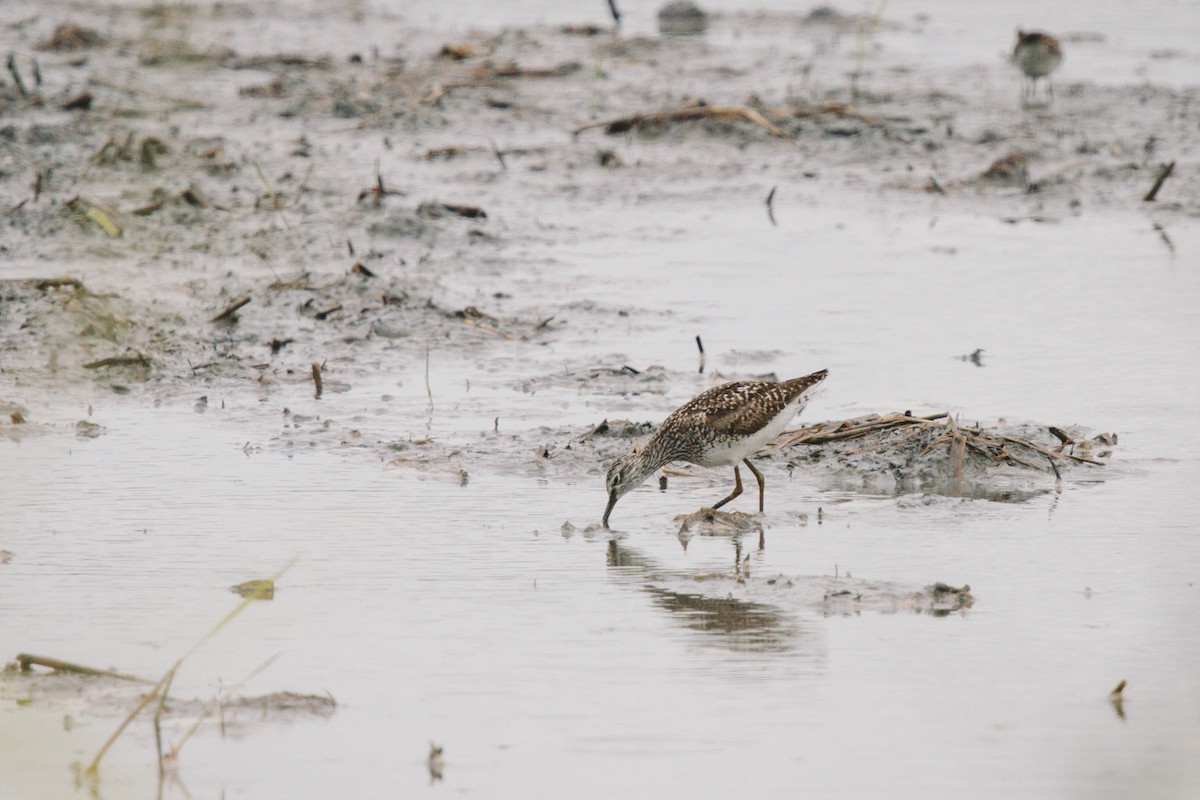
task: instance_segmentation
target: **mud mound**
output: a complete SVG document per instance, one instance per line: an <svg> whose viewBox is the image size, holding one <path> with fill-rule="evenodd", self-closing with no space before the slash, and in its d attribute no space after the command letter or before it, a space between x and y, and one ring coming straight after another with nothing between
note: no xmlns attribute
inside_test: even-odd
<svg viewBox="0 0 1200 800"><path fill-rule="evenodd" d="M1083 428L1001 422L990 428L963 425L946 413L923 417L894 413L828 422L784 433L773 444L775 458L784 460L788 467L822 473L825 483L875 492L896 493L920 491L951 496L1004 500L1024 500L1029 492L1048 491L1048 478L1063 480L1063 474L1077 467L1102 468L1117 442L1116 434L1091 435Z"/></svg>

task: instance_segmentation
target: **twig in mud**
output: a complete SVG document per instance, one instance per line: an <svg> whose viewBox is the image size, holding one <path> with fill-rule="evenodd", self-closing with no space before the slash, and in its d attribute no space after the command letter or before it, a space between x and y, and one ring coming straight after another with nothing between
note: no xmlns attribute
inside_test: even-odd
<svg viewBox="0 0 1200 800"><path fill-rule="evenodd" d="M952 461L957 471L960 448L969 447L994 460L1006 459L1015 464L1035 468L1033 464L1010 453L1005 449L1006 443L1015 444L1042 455L1052 462L1057 458L1104 467L1104 462L1081 455L1053 450L1020 437L997 433L990 433L978 428L963 428L945 412L924 417L917 417L906 414L869 415L854 419L824 423L785 432L776 438L773 443L778 449L799 444L817 445L858 438L880 430L907 426L940 432L919 455L924 456L942 444L950 445ZM938 419L946 419L945 424L936 424Z"/></svg>
<svg viewBox="0 0 1200 800"><path fill-rule="evenodd" d="M98 773L99 766L104 756L127 727L159 694L169 683L180 666L206 643L215 636L230 622L258 598L251 596L242 600L188 651L163 676L119 725L112 735L106 741L85 769L84 774L94 779ZM284 567L271 578L273 582L277 581L292 567L298 558L293 557Z"/></svg>
<svg viewBox="0 0 1200 800"><path fill-rule="evenodd" d="M1061 474L1053 458L1047 456L1047 459L1056 477L1056 480L1061 481Z"/></svg>
<svg viewBox="0 0 1200 800"><path fill-rule="evenodd" d="M82 364L83 368L88 369L96 369L117 366L128 366L132 365L143 366L149 366L150 362L149 358L142 354L137 353L130 356L117 356L100 359Z"/></svg>
<svg viewBox="0 0 1200 800"><path fill-rule="evenodd" d="M226 67L233 70L269 70L295 67L325 70L330 68L332 63L328 56L319 56L313 57L305 55L290 53L280 53L271 55L236 58L226 63Z"/></svg>
<svg viewBox="0 0 1200 800"><path fill-rule="evenodd" d="M12 77L19 94L23 98L28 97L29 94L25 87L15 60L15 55L10 53L7 58L7 69Z"/></svg>
<svg viewBox="0 0 1200 800"><path fill-rule="evenodd" d="M765 203L767 208L769 220L773 226L777 226L773 211L773 201L777 187L772 187L767 196Z"/></svg>
<svg viewBox="0 0 1200 800"><path fill-rule="evenodd" d="M336 303L335 305L325 310L316 312L313 316L318 320L323 321L326 319L332 314L343 309L342 303Z"/></svg>
<svg viewBox="0 0 1200 800"><path fill-rule="evenodd" d="M700 335L696 335L695 339L699 353L699 367L698 371L700 375L704 373L706 356L705 353Z"/></svg>
<svg viewBox="0 0 1200 800"><path fill-rule="evenodd" d="M1063 446L1074 443L1073 438L1063 430L1055 426L1048 426L1048 431L1061 442Z"/></svg>
<svg viewBox="0 0 1200 800"><path fill-rule="evenodd" d="M416 209L417 215L430 219L439 219L450 213L469 219L487 219L487 212L480 207L462 204L435 202L423 202Z"/></svg>
<svg viewBox="0 0 1200 800"><path fill-rule="evenodd" d="M368 278L372 278L376 277L376 274L364 265L361 260L356 259L351 266L350 271L353 274L357 274Z"/></svg>
<svg viewBox="0 0 1200 800"><path fill-rule="evenodd" d="M487 219L487 213L480 207L461 204L450 204L444 203L441 204L444 209L460 216L467 218L474 218Z"/></svg>
<svg viewBox="0 0 1200 800"><path fill-rule="evenodd" d="M607 0L607 3L609 10L614 22L614 29L619 30L621 22L621 14L616 5L616 0Z"/></svg>
<svg viewBox="0 0 1200 800"><path fill-rule="evenodd" d="M836 441L857 438L874 431L892 427L911 425L941 427L933 424L935 421L950 416L945 411L937 414L921 417L901 414L873 415L847 420L814 425L781 434L776 440L784 447L800 444L824 444Z"/></svg>
<svg viewBox="0 0 1200 800"><path fill-rule="evenodd" d="M133 682L150 683L150 681L140 677L128 675L111 670L97 669L70 662L48 657L25 653L19 653L15 659L22 672L29 672L32 666L41 666L61 672L66 672L99 677L106 677Z"/></svg>
<svg viewBox="0 0 1200 800"><path fill-rule="evenodd" d="M714 106L708 105L698 105L671 111L649 114L637 114L604 121L589 123L578 127L573 130L574 135L590 129L602 127L608 135L622 133L641 126L704 119L742 119L760 126L774 136L786 138L786 134L757 111L745 105Z"/></svg>
<svg viewBox="0 0 1200 800"><path fill-rule="evenodd" d="M236 299L229 304L219 313L210 320L212 322L218 322L233 319L237 311L252 301L251 295L247 295Z"/></svg>
<svg viewBox="0 0 1200 800"><path fill-rule="evenodd" d="M377 208L381 206L384 198L389 195L402 196L406 193L401 191L386 188L377 162L376 167L376 179L374 185L363 190L358 194L356 202L362 202L365 198L370 197L373 205Z"/></svg>
<svg viewBox="0 0 1200 800"><path fill-rule="evenodd" d="M422 158L429 161L440 160L450 160L466 154L473 151L482 151L483 147L461 146L446 146L448 147L431 148L425 151ZM492 143L493 148L496 146Z"/></svg>
<svg viewBox="0 0 1200 800"><path fill-rule="evenodd" d="M1150 191L1143 197L1143 202L1152 202L1156 200L1157 194L1164 183L1174 170L1176 161L1170 161L1161 171Z"/></svg>
<svg viewBox="0 0 1200 800"><path fill-rule="evenodd" d="M313 362L311 368L311 373L315 388L314 398L318 400L321 396L323 391L322 370L322 365L317 362Z"/></svg>
<svg viewBox="0 0 1200 800"><path fill-rule="evenodd" d="M550 78L563 77L576 73L582 69L582 65L575 61L571 61L548 67L523 67L515 62L509 62L498 65L488 65L481 67L478 72L479 78Z"/></svg>
<svg viewBox="0 0 1200 800"><path fill-rule="evenodd" d="M61 110L68 111L77 110L86 111L91 109L94 98L90 91L85 90L74 95L62 103L59 107Z"/></svg>
<svg viewBox="0 0 1200 800"><path fill-rule="evenodd" d="M488 140L493 154L498 161L503 171L507 171L506 163L504 158L504 154L497 146L493 140Z"/></svg>

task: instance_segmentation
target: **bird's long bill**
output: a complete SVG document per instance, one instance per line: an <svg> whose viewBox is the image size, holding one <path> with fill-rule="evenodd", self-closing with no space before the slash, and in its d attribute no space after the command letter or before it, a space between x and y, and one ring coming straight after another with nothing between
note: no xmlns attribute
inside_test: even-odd
<svg viewBox="0 0 1200 800"><path fill-rule="evenodd" d="M618 498L618 494L614 491L610 492L608 502L603 516L602 523L605 528L610 527L608 522L610 514L617 502Z"/></svg>

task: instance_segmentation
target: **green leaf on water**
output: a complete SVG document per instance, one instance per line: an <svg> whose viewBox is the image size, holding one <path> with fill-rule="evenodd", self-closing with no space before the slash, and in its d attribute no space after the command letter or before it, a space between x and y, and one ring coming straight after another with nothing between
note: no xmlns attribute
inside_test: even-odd
<svg viewBox="0 0 1200 800"><path fill-rule="evenodd" d="M122 232L121 228L102 210L94 206L90 206L85 213L86 218L95 223L104 230L105 233L112 238L117 238L121 236Z"/></svg>
<svg viewBox="0 0 1200 800"><path fill-rule="evenodd" d="M256 579L247 581L232 587L230 589L244 598L267 600L273 599L274 591L274 582L269 579Z"/></svg>

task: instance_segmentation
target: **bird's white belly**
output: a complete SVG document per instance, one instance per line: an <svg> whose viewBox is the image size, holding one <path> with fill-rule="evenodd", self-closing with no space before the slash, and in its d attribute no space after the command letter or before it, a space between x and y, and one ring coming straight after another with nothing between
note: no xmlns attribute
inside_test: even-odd
<svg viewBox="0 0 1200 800"><path fill-rule="evenodd" d="M701 466L710 467L725 465L734 465L751 456L781 433L796 415L807 399L807 393L789 405L769 423L751 436L739 439L720 439L713 443L695 463Z"/></svg>

